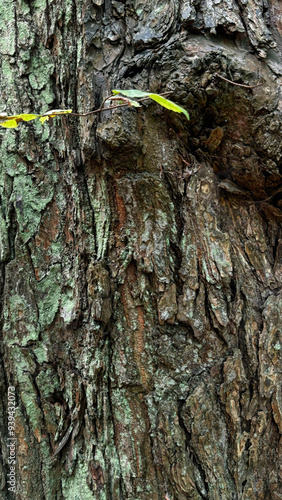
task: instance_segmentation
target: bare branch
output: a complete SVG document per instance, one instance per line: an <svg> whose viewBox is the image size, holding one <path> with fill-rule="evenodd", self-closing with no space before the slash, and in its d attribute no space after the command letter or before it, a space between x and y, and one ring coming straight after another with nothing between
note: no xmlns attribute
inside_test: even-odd
<svg viewBox="0 0 282 500"><path fill-rule="evenodd" d="M260 83L255 85L250 85L240 84L232 81L216 73L215 72L215 76L221 79L226 81L231 84L242 87L246 88L250 88L250 89L259 87L263 85L264 85L264 83Z"/></svg>

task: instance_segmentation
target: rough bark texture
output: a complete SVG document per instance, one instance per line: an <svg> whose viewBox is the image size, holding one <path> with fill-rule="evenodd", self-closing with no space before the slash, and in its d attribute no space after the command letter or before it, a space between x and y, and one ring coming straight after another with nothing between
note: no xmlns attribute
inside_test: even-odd
<svg viewBox="0 0 282 500"><path fill-rule="evenodd" d="M1 278L1 441L0 486L2 499L31 500L181 500L282 499L282 380L281 283L282 271L281 196L281 49L282 13L280 0L165 0L53 0L1 0L0 37L2 110L11 113L66 108L87 112L98 107L112 88L136 88L158 92L173 90L171 98L189 111L191 121L149 102L140 110L124 108L85 118L65 117L43 127L40 123L21 124L16 131L1 130L0 229ZM7 386L16 386L17 494L7 491ZM215 75L252 86L261 81L263 85L253 90L231 85Z"/></svg>

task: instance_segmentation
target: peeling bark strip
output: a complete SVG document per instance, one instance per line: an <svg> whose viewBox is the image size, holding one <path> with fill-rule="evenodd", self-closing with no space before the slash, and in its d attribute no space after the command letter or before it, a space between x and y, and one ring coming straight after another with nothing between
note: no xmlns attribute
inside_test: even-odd
<svg viewBox="0 0 282 500"><path fill-rule="evenodd" d="M64 436L58 445L53 455L54 457L61 451L68 441L73 429L73 425L71 424L66 432Z"/></svg>
<svg viewBox="0 0 282 500"><path fill-rule="evenodd" d="M237 0L210 1L94 0L13 2L2 0L0 12L1 115L60 109L86 110L83 121L71 116L42 127L36 121L13 130L0 130L0 279L1 351L0 380L2 399L0 423L3 458L0 464L0 498L11 500L7 485L8 457L5 448L8 421L7 386L15 386L16 402L15 429L17 440L16 500L238 500L282 500L281 283L282 279L281 44L282 10L279 0L244 2ZM175 102L189 112L191 121L147 101L137 113L123 107L94 114L111 89L134 89L156 93L171 92ZM264 82L250 92L240 86Z"/></svg>

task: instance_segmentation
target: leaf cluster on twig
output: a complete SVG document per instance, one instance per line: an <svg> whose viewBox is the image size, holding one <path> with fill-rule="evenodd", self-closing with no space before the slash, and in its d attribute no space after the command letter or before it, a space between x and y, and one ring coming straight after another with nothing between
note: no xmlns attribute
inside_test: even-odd
<svg viewBox="0 0 282 500"><path fill-rule="evenodd" d="M70 109L62 110L52 110L42 114L23 114L25 113L8 116L6 113L0 113L0 126L7 128L16 128L20 122L34 120L38 118L42 124L46 121L61 115L70 115L83 117L102 112L102 111L111 110L124 106L135 107L141 107L140 102L149 99L151 99L158 103L163 107L175 112L184 114L189 121L189 115L186 110L172 101L165 98L164 95L170 94L172 92L166 92L162 94L158 94L131 89L132 90L114 90L112 91L114 95L109 96L104 99L100 108L86 113L78 113L74 112ZM115 106L103 107L107 100L118 103Z"/></svg>

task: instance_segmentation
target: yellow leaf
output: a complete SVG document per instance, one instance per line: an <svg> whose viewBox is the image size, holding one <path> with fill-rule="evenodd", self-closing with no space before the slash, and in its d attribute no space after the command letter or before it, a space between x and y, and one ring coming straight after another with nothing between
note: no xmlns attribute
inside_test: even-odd
<svg viewBox="0 0 282 500"><path fill-rule="evenodd" d="M36 119L36 118L41 115L29 114L21 114L17 115L1 117L0 118L0 125L6 128L16 128L19 122L24 121L28 121Z"/></svg>
<svg viewBox="0 0 282 500"><path fill-rule="evenodd" d="M4 113L0 113L0 126L7 128L16 128L19 122L24 121L30 121L39 118L40 122L43 124L45 121L55 117L55 116L60 115L72 113L72 110L52 110L41 115L39 114L24 114L26 113L10 116Z"/></svg>
<svg viewBox="0 0 282 500"><path fill-rule="evenodd" d="M39 118L39 121L43 124L45 121L50 119L50 117L48 116L43 116Z"/></svg>
<svg viewBox="0 0 282 500"><path fill-rule="evenodd" d="M11 119L11 118L3 122L0 122L0 126L4 127L5 128L16 128L18 125L18 121L17 123L16 119Z"/></svg>
<svg viewBox="0 0 282 500"><path fill-rule="evenodd" d="M21 115L17 115L16 118L22 119L24 121L30 121L35 119L39 116L41 115L33 114L19 114Z"/></svg>
<svg viewBox="0 0 282 500"><path fill-rule="evenodd" d="M43 116L47 116L46 115L52 118L58 115L59 115L65 114L72 113L72 110L70 109L66 110L52 110L45 113L44 114Z"/></svg>

